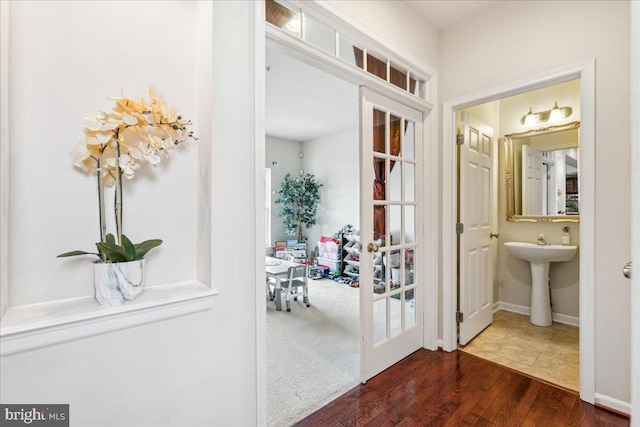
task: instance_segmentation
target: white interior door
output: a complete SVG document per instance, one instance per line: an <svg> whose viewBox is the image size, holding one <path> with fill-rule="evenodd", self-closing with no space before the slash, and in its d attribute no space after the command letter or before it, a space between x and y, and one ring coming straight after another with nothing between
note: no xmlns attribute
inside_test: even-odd
<svg viewBox="0 0 640 427"><path fill-rule="evenodd" d="M546 188L546 181L544 183L545 171L543 167L543 156L542 152L528 145L522 145L522 180L523 184L522 193L522 215L546 215L543 211L543 201L545 198L543 194L543 188Z"/></svg>
<svg viewBox="0 0 640 427"><path fill-rule="evenodd" d="M422 255L421 196L421 159L423 135L423 113L362 87L361 92L361 178L360 241L362 246L360 257L360 289L362 346L361 351L361 379L365 381L423 346L423 273L420 268Z"/></svg>
<svg viewBox="0 0 640 427"><path fill-rule="evenodd" d="M463 225L459 238L459 273L460 295L459 311L462 315L462 320L459 325L459 341L463 346L490 324L493 317L493 277L491 241L493 222L493 169L494 165L493 128L462 112L461 128L464 136L464 142L460 149L460 221Z"/></svg>

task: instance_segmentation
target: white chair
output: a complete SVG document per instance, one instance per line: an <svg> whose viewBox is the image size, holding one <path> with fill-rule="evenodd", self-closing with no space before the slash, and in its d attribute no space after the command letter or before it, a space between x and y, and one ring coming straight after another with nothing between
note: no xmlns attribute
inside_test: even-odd
<svg viewBox="0 0 640 427"><path fill-rule="evenodd" d="M275 288L275 285L270 277L267 277L266 280L266 291L267 295L269 298L269 300L274 300L275 294L274 296L274 291L271 290L272 283Z"/></svg>
<svg viewBox="0 0 640 427"><path fill-rule="evenodd" d="M300 265L289 267L287 277L280 280L280 286L276 286L275 292L276 302L276 310L281 310L281 292L285 290L287 311L291 312L291 296L296 301L299 294L299 289L303 288L303 301L308 308L310 305L308 296L307 273L307 265L305 264Z"/></svg>

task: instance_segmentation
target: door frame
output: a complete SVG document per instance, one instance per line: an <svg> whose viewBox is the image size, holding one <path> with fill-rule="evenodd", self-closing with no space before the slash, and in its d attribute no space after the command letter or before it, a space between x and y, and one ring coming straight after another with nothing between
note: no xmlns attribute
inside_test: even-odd
<svg viewBox="0 0 640 427"><path fill-rule="evenodd" d="M593 405L595 395L595 232L595 60L593 58L560 68L447 101L443 103L443 146L442 219L443 315L443 350L454 351L457 347L457 331L455 315L457 307L457 252L455 228L457 204L456 144L456 115L459 110L473 106L576 79L581 79L581 168L587 172L581 176L581 205L585 208L580 217L580 240L581 244L579 272L580 276L579 295L580 310L579 321L580 351L580 398Z"/></svg>
<svg viewBox="0 0 640 427"><path fill-rule="evenodd" d="M344 65L333 56L290 35L279 33L266 25L264 2L254 2L254 29L255 57L253 82L255 105L252 118L255 128L255 219L256 239L255 243L256 285L256 295L264 294L264 203L265 113L266 80L264 76L266 63L265 50L268 44L310 65L358 85L364 85L386 96L424 112L422 149L423 181L423 207L422 214L423 234L419 237L423 242L423 302L424 322L423 347L429 350L438 350L438 305L440 249L438 244L440 235L439 218L439 192L436 184L439 180L439 148L437 144L438 128L437 90L438 86L437 74L435 70L412 55L383 38L334 4L324 1L315 1L302 3L297 0L288 1L322 16L325 23L336 28L346 29L350 34L359 34L381 54L388 54L390 58L397 58L413 67L425 76L425 100L420 100L386 84L373 75L363 75L353 67ZM256 298L256 390L256 413L257 425L266 425L267 417L266 340L266 303L264 298Z"/></svg>
<svg viewBox="0 0 640 427"><path fill-rule="evenodd" d="M631 240L632 244L631 253L634 270L630 283L631 292L631 423L635 426L640 425L640 269L640 197L636 196L640 194L640 4L631 1L631 32L630 43L631 59L631 160L631 195L637 195L631 199Z"/></svg>

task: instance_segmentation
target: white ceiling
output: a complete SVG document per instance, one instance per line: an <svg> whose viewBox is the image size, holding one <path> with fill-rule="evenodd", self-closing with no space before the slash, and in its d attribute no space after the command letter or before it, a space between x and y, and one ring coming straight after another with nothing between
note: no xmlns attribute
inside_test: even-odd
<svg viewBox="0 0 640 427"><path fill-rule="evenodd" d="M504 0L495 1L485 0L405 0L404 2L436 29L441 30L483 10L504 3Z"/></svg>
<svg viewBox="0 0 640 427"><path fill-rule="evenodd" d="M306 141L347 128L357 126L358 114L358 87L341 79L299 61L273 49L267 49L266 56L267 71L266 76L266 135L297 141Z"/></svg>

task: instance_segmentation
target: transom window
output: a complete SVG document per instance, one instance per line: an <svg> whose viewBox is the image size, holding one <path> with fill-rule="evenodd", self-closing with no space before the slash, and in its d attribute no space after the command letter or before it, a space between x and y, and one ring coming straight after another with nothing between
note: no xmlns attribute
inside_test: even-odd
<svg viewBox="0 0 640 427"><path fill-rule="evenodd" d="M416 72L388 58L365 43L323 22L317 17L287 1L281 0L265 0L265 14L266 22L276 27L282 31L312 45L341 60L365 71L392 85L397 87L421 99L425 99L425 80L418 77Z"/></svg>

